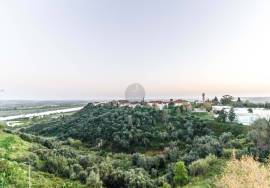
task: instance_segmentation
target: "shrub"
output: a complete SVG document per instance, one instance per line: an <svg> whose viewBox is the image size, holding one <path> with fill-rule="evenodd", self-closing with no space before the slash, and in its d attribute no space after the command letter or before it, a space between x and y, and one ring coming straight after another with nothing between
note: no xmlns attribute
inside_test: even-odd
<svg viewBox="0 0 270 188"><path fill-rule="evenodd" d="M66 158L77 158L77 154L76 151L71 148L63 148L56 150L56 154L59 155L60 155Z"/></svg>
<svg viewBox="0 0 270 188"><path fill-rule="evenodd" d="M185 154L184 159L184 160L186 164L190 164L190 163L199 159L200 158L197 151L191 150L189 153Z"/></svg>
<svg viewBox="0 0 270 188"><path fill-rule="evenodd" d="M49 157L45 162L42 170L50 173L57 173L58 167L58 162L56 158L54 157Z"/></svg>
<svg viewBox="0 0 270 188"><path fill-rule="evenodd" d="M164 182L161 188L171 188L170 184L169 184L165 182L165 184Z"/></svg>
<svg viewBox="0 0 270 188"><path fill-rule="evenodd" d="M8 161L4 160L0 160L0 182L1 188L8 187L26 187L28 186L27 182L28 183L25 178L24 170L19 167L17 163L12 163Z"/></svg>
<svg viewBox="0 0 270 188"><path fill-rule="evenodd" d="M233 151L233 149L224 149L222 155L223 157L228 159L232 157Z"/></svg>
<svg viewBox="0 0 270 188"><path fill-rule="evenodd" d="M6 150L4 148L0 148L0 158L4 158L6 154Z"/></svg>
<svg viewBox="0 0 270 188"><path fill-rule="evenodd" d="M167 156L168 160L172 162L176 162L177 160L178 159L179 159L180 152L178 148L179 147L173 146L170 147L165 149L165 151L167 154Z"/></svg>
<svg viewBox="0 0 270 188"><path fill-rule="evenodd" d="M96 173L93 171L91 171L88 178L87 179L87 184L85 184L89 187L96 188L100 188L104 187L101 185L103 184L98 173Z"/></svg>
<svg viewBox="0 0 270 188"><path fill-rule="evenodd" d="M78 176L78 177L80 181L80 182L85 184L86 183L87 175L88 175L86 171L83 170L82 172L81 170Z"/></svg>
<svg viewBox="0 0 270 188"><path fill-rule="evenodd" d="M26 141L31 142L35 141L34 140L34 136L33 136L29 134L22 133L18 135L21 136L19 137Z"/></svg>
<svg viewBox="0 0 270 188"><path fill-rule="evenodd" d="M217 157L215 155L211 154L209 155L205 158L205 159L209 165L211 165L218 161Z"/></svg>
<svg viewBox="0 0 270 188"><path fill-rule="evenodd" d="M248 139L253 143L255 147L256 153L255 153L262 161L269 157L270 151L270 144L269 140L270 134L270 123L268 120L264 119L259 119L255 121L250 128L251 128L249 132L248 133Z"/></svg>
<svg viewBox="0 0 270 188"><path fill-rule="evenodd" d="M79 148L82 144L83 143L79 140L73 139L72 138L68 138L67 143L68 141L68 144L76 148Z"/></svg>
<svg viewBox="0 0 270 188"><path fill-rule="evenodd" d="M228 116L227 112L223 109L219 112L217 119L217 121L222 122L226 122L227 116Z"/></svg>
<svg viewBox="0 0 270 188"><path fill-rule="evenodd" d="M132 157L132 161L133 165L137 166L138 167L142 168L151 173L152 173L153 169L155 169L157 170L165 167L165 157L163 155L153 156L154 157L146 156L141 154L135 153Z"/></svg>
<svg viewBox="0 0 270 188"><path fill-rule="evenodd" d="M73 164L72 167L72 171L73 169L74 173L78 174L84 169L78 164Z"/></svg>
<svg viewBox="0 0 270 188"><path fill-rule="evenodd" d="M210 102L204 102L203 106L207 112L210 112L212 109L212 103Z"/></svg>
<svg viewBox="0 0 270 188"><path fill-rule="evenodd" d="M30 159L31 164L35 166L37 166L37 164L39 160L39 156L36 154L35 153L31 153L30 155L29 153L29 156L23 156L25 157L21 158L22 162L25 162ZM27 157L27 159L25 158Z"/></svg>
<svg viewBox="0 0 270 188"><path fill-rule="evenodd" d="M44 161L43 165L40 167L39 168L43 171L44 171L58 175L65 177L69 176L68 175L66 167L67 167L67 160L65 158L56 156L54 155L50 156L46 156L46 154L43 159ZM35 164L37 161L36 159ZM38 164L37 166L39 166Z"/></svg>
<svg viewBox="0 0 270 188"><path fill-rule="evenodd" d="M200 159L191 163L189 166L189 171L190 175L195 176L203 175L207 173L208 170L210 165L214 164L217 160L217 157L214 155L209 154L211 155L208 156L204 159Z"/></svg>
<svg viewBox="0 0 270 188"><path fill-rule="evenodd" d="M230 141L232 140L233 136L231 132L224 132L219 138L219 140L220 144L224 147L230 147Z"/></svg>
<svg viewBox="0 0 270 188"><path fill-rule="evenodd" d="M124 184L128 187L132 188L145 187L153 187L153 182L148 174L145 170L138 168L136 169L131 169L127 171L120 171L116 172L116 176L120 175L120 178L122 175L124 182ZM121 182L121 177L120 180Z"/></svg>
<svg viewBox="0 0 270 188"><path fill-rule="evenodd" d="M5 127L5 123L0 121L0 131L2 131Z"/></svg>
<svg viewBox="0 0 270 188"><path fill-rule="evenodd" d="M206 156L210 154L214 154L218 156L221 156L222 150L222 148L219 142L215 137L211 136L204 136L200 137L196 137L193 142L193 146L192 150L197 152L200 158L206 157Z"/></svg>
<svg viewBox="0 0 270 188"><path fill-rule="evenodd" d="M204 175L207 171L209 167L209 165L205 159L199 159L199 160L192 162L189 166L189 172L191 176L195 176Z"/></svg>
<svg viewBox="0 0 270 188"><path fill-rule="evenodd" d="M188 174L187 170L183 161L180 161L176 163L173 169L174 176L173 179L175 184L178 185L185 185L188 181Z"/></svg>
<svg viewBox="0 0 270 188"><path fill-rule="evenodd" d="M67 166L65 167L64 168L62 174L62 176L66 178L70 178L71 174L71 171L69 167Z"/></svg>
<svg viewBox="0 0 270 188"><path fill-rule="evenodd" d="M237 159L240 159L244 156L249 154L249 152L247 148L243 148L245 149L238 150L237 149L235 154Z"/></svg>
<svg viewBox="0 0 270 188"><path fill-rule="evenodd" d="M88 156L81 156L79 159L79 164L85 169L90 166L91 162L91 158Z"/></svg>
<svg viewBox="0 0 270 188"><path fill-rule="evenodd" d="M54 149L57 148L57 143L52 140L46 139L43 144L44 146L50 149Z"/></svg>
<svg viewBox="0 0 270 188"><path fill-rule="evenodd" d="M242 144L240 139L234 139L230 140L229 144L230 144L232 148L241 149L243 146L243 144Z"/></svg>

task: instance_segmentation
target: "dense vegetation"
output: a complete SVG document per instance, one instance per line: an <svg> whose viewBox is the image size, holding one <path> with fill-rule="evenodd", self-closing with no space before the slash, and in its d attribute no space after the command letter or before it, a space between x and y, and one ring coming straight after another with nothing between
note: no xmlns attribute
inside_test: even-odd
<svg viewBox="0 0 270 188"><path fill-rule="evenodd" d="M115 188L122 187L141 188L162 187L166 188L182 186L191 187L208 187L221 186L215 177L221 174L226 163L234 153L235 158L239 159L245 155L253 155L262 162L267 162L270 148L269 136L270 124L267 120L258 120L252 127L247 127L231 122L216 121L209 113L196 113L188 111L182 107L170 105L162 110L147 106L127 107L120 107L115 104L107 104L100 105L88 104L84 109L70 116L65 116L55 119L46 119L46 121L33 121L33 125L20 129L6 130L11 137L15 137L28 146L17 153L25 153L22 157L14 158L19 164L30 163L37 173L53 174L53 178L60 178L63 187L110 187ZM10 156L5 154L10 150L6 149L2 156L5 160L10 162ZM19 184L10 180L7 184L18 186ZM54 183L52 187L57 187L58 183ZM56 179L50 179L53 183ZM0 177L4 174L0 172ZM5 148L11 148L4 145Z"/></svg>
<svg viewBox="0 0 270 188"><path fill-rule="evenodd" d="M10 188L8 187L24 188L29 186L29 176L28 169L29 159L33 159L32 147L39 147L39 145L35 143L32 143L25 141L16 135L3 132L0 129L0 188ZM57 177L53 174L48 173L36 170L32 168L31 177L31 181L32 187L46 187L44 188L59 187L65 188L72 187L83 187L83 185L78 182L73 181Z"/></svg>
<svg viewBox="0 0 270 188"><path fill-rule="evenodd" d="M145 150L154 149L161 150L168 146L173 142L185 149L187 145L192 145L194 138L212 134L214 136L217 123L213 121L204 120L190 113L185 111L180 107L169 106L163 110L156 109L151 107L138 106L134 108L128 107L118 107L115 105L108 104L95 106L92 104L88 104L83 110L72 116L51 121L41 124L37 124L23 131L34 134L48 136L56 136L61 139L70 137L76 139L78 139L94 147L102 147L114 151L134 152L140 149ZM237 136L243 132L244 128L240 125L236 125L224 124L224 127L232 128L234 136ZM214 137L205 139L215 139Z"/></svg>

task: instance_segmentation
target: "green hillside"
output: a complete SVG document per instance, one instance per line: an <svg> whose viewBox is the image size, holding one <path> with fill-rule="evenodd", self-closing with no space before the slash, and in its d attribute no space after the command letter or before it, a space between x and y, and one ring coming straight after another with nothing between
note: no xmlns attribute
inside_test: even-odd
<svg viewBox="0 0 270 188"><path fill-rule="evenodd" d="M258 120L254 126L248 127L236 123L219 121L208 113L194 113L183 108L170 105L162 110L147 106L127 107L120 107L114 104L97 105L89 104L79 112L57 118L43 118L39 120L32 121L22 128L23 125L17 128L5 129L6 133L1 132L0 146L5 168L1 171L2 181L7 185L15 185L19 187L19 182L23 182L23 186L27 184L27 165L30 159L33 172L33 187L60 187L90 187L99 188L103 187L114 188L152 188L161 187L166 188L184 186L188 188L207 187L215 187L223 182L229 184L225 176L230 176L226 171L232 169L225 164L232 164L230 158L234 156L233 161L247 155L255 156L261 162L267 162L270 146L264 131L270 127L268 120ZM6 177L6 169L10 169L10 177ZM265 169L260 167L258 171ZM253 164L257 165L257 161Z"/></svg>
<svg viewBox="0 0 270 188"><path fill-rule="evenodd" d="M37 124L24 130L25 132L38 135L53 136L63 139L70 138L78 139L92 147L101 146L112 151L124 151L133 152L152 149L161 150L168 146L171 142L175 142L184 149L187 144L192 144L194 138L209 135L218 136L223 133L217 129L217 123L219 127L220 124L211 120L204 119L185 111L180 107L170 107L164 110L160 110L150 107L145 107L139 106L135 108L125 107L118 107L115 105L108 104L95 106L89 103L83 110L71 116ZM232 126L224 124L223 127L229 131L233 131L234 136L241 134L244 130L243 126L237 125Z"/></svg>

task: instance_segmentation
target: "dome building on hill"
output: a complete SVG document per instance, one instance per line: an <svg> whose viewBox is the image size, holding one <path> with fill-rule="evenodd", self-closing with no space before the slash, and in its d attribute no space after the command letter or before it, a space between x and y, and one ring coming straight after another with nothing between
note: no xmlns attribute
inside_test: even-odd
<svg viewBox="0 0 270 188"><path fill-rule="evenodd" d="M129 85L126 90L125 92L125 96L126 100L132 103L133 102L144 102L145 95L145 91L144 87L140 84L139 83L136 83Z"/></svg>

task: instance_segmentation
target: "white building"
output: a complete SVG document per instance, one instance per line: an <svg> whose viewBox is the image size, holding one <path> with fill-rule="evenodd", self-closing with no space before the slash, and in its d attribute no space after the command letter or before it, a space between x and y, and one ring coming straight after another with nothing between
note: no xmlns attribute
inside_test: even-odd
<svg viewBox="0 0 270 188"><path fill-rule="evenodd" d="M245 125L250 125L255 121L260 118L264 118L268 120L270 119L270 110L262 108L252 108L253 113L248 112L248 109L250 108L234 108L234 111L236 115L236 121ZM223 108L226 112L230 112L228 111L232 108L229 106L213 106L213 111L214 113L222 110Z"/></svg>

